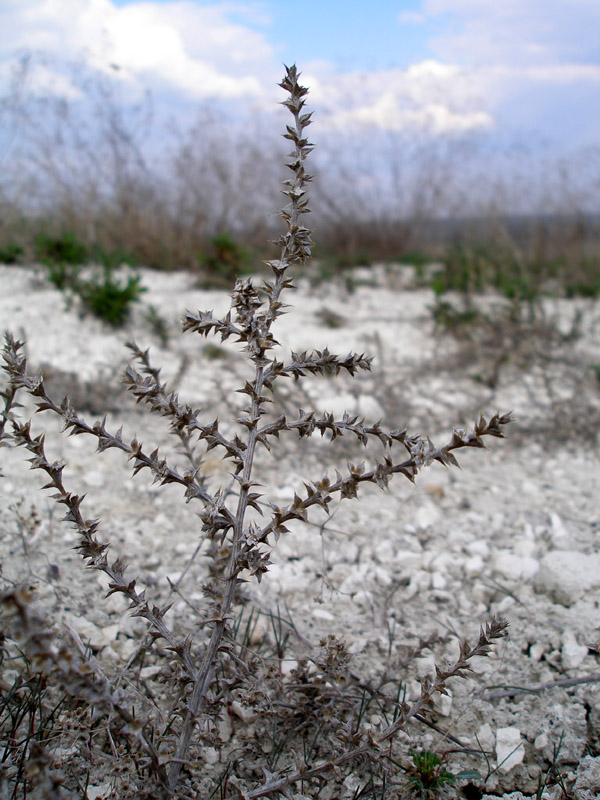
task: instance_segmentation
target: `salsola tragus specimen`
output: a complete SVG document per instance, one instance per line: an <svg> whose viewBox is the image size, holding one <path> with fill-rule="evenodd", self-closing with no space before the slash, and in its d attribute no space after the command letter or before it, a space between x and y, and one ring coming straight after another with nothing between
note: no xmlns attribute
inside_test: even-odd
<svg viewBox="0 0 600 800"><path fill-rule="evenodd" d="M66 519L79 531L78 549L89 567L105 572L110 581L109 592L126 596L132 614L147 620L150 636L172 652L178 664L172 679L179 687L179 700L165 721L128 708L121 693L115 700L98 665L86 671L84 687L98 680L101 710L121 719L121 731L134 736L145 755L142 772L155 780L138 786L139 796L173 797L191 780L202 752L197 745L217 742L216 725L224 710L223 694L215 688L215 670L238 669L240 682L248 668L237 649L230 626L241 582L254 575L259 580L269 570L269 550L292 520L306 521L315 507L327 511L334 499L355 498L362 483L373 483L384 489L396 473L414 481L420 470L436 461L445 466L458 465L453 451L466 447L484 447L484 436L501 437L510 414L481 417L471 431L454 428L448 443L438 448L429 440L400 429L384 430L379 423L367 425L359 418L300 411L295 419L269 413L275 381L291 378L297 381L307 374L329 375L371 369L371 358L353 353L341 358L327 350L291 354L289 361L280 361L272 354L277 343L271 329L286 307L281 296L293 288L290 267L305 262L311 255L311 231L300 222L309 210L306 189L311 177L305 170L305 161L312 148L304 133L312 114L304 112L306 89L299 84L296 67L290 67L280 85L289 94L284 103L294 119L283 135L295 145L287 164L293 176L283 184L288 201L281 212L286 231L279 237L280 257L267 263L273 276L256 286L250 278L236 281L229 314L218 320L209 312L185 313L182 329L240 342L254 374L239 390L247 397L235 436L224 435L217 421L202 423L199 411L179 401L177 394L168 393L146 352L130 343L138 369L130 365L123 380L138 401L170 420L171 432L178 437L187 460L185 470L176 469L155 450L149 451L136 439L127 441L120 430L111 433L103 420L88 425L66 397L60 404L48 395L42 376L29 374L21 343L6 334L3 368L8 375L0 434L31 451L31 467L45 472L57 502L67 507ZM99 522L84 517L81 497L69 492L63 483L63 463L47 460L43 435L33 436L30 421L21 422L14 412L16 393L23 388L35 398L38 411L51 411L60 416L70 435L88 434L96 439L99 451L121 449L132 463L134 475L148 468L155 482L181 484L186 500L201 501L202 534L214 544L213 553L227 553L227 560L207 586L204 618L193 634L183 639L169 624L168 607L155 606L127 573L123 560L109 558L109 544L99 538ZM226 783L233 793L220 795L252 798L290 791L294 785L365 762L378 764L385 749L408 720L426 711L435 692L444 692L447 679L467 674L471 657L486 654L494 640L503 635L507 623L493 619L482 631L475 647L462 642L457 662L437 671L435 679L423 681L420 698L413 703L397 702L392 720L376 730L350 718L332 721L316 758L297 758L295 769L286 766L278 772L265 769L263 782L253 788L233 774ZM331 439L351 433L362 444L377 438L384 454L369 467L349 463L345 471L306 481L287 506L270 503L259 493L252 474L258 445L270 450L272 440L288 433L308 437L317 432ZM5 599L13 614L21 618L29 647L36 649L46 668L65 684L71 672L60 672L61 651L37 636L23 596L14 593ZM217 448L231 463L237 491L209 491L201 475L196 439L202 452ZM325 645L324 670L343 672L344 649L334 637ZM258 522L251 509L268 515ZM302 680L313 680L306 671Z"/></svg>

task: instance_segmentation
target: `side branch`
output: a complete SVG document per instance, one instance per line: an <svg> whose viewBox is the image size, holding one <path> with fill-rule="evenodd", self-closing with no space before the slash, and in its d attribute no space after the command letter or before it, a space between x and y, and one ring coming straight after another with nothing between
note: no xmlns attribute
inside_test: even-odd
<svg viewBox="0 0 600 800"><path fill-rule="evenodd" d="M128 342L127 346L133 351L134 355L142 364L142 372L146 374L145 379L131 364L125 371L124 382L135 397L138 403L143 402L147 404L151 411L171 419L171 431L178 436L191 463L196 470L200 469L201 459L196 459L191 451L190 439L196 431L200 440L206 440L207 450L219 446L225 449L228 455L239 463L242 457L243 443L227 439L218 432L218 421L205 425L197 420L200 409L193 409L187 404L180 402L177 392L167 393L165 384L161 384L159 377L161 371L150 364L148 350L143 351L133 342Z"/></svg>
<svg viewBox="0 0 600 800"><path fill-rule="evenodd" d="M192 409L189 405L180 403L176 392L167 393L165 384L160 382L160 369L152 366L149 357L149 350L141 350L134 341L127 341L126 346L133 352L133 356L141 365L141 375L131 364L127 367L122 380L135 397L137 403L144 402L149 406L151 411L171 419L171 432L179 438L182 450L194 470L199 470L202 460L195 452L191 442L192 436L191 425L200 411Z"/></svg>
<svg viewBox="0 0 600 800"><path fill-rule="evenodd" d="M429 439L425 440L418 436L408 437L400 432L397 437L410 452L410 458L400 463L395 463L389 455L367 471L363 464L348 464L348 474L344 477L336 470L336 481L332 482L326 475L316 482L305 483L306 496L303 498L296 493L293 502L283 508L272 505L272 520L259 530L254 531L251 540L242 551L243 555L258 544L265 543L271 533L277 537L288 530L284 523L294 519L307 521L307 510L317 504L327 512L333 494L339 494L341 499L358 497L358 485L367 482L375 483L382 489L387 488L390 478L396 474L401 474L413 483L421 468L429 466L436 461L447 467L459 465L452 451L466 447L486 448L482 437L489 436L504 438L502 427L512 420L511 412L503 415L496 414L488 422L482 415L470 432L460 428L453 428L451 440L444 447L436 448Z"/></svg>
<svg viewBox="0 0 600 800"><path fill-rule="evenodd" d="M212 311L203 312L199 310L196 314L187 310L182 320L182 329L184 332L189 330L197 332L201 335L207 337L210 332L221 335L221 340L224 341L233 335L240 337L242 333L241 329L234 325L231 321L231 314L229 313L222 319L214 319Z"/></svg>
<svg viewBox="0 0 600 800"><path fill-rule="evenodd" d="M307 373L325 375L338 375L341 370L346 370L352 377L359 370L370 371L374 357L355 353L350 353L343 358L330 352L326 347L323 351L315 350L314 354L309 354L305 351L299 354L292 352L292 362L286 365L275 360L265 372L265 382L267 386L275 377L293 377L296 381Z"/></svg>
<svg viewBox="0 0 600 800"><path fill-rule="evenodd" d="M407 434L406 430L395 429L391 431L384 431L378 422L370 426L364 425L364 419L344 413L342 420L335 420L333 414L325 412L322 416L317 418L315 412L306 412L299 408L299 418L289 421L284 415L259 429L259 437L271 435L277 436L281 430L296 430L301 438L312 436L315 431L319 431L323 437L328 430L332 441L346 432L354 434L363 445L367 445L369 436L374 436L385 446L391 447L394 441L406 443L407 439Z"/></svg>
<svg viewBox="0 0 600 800"><path fill-rule="evenodd" d="M96 710L110 716L116 714L125 722L122 733L136 738L150 760L163 788L167 783L167 773L157 750L144 733L144 720L137 717L130 709L124 692L113 687L95 659L83 659L63 644L57 647L52 643L55 635L44 615L32 607L32 593L22 585L0 595L0 606L3 618L17 618L19 625L18 639L37 670L46 673L53 673L64 690L79 701L83 698Z"/></svg>
<svg viewBox="0 0 600 800"><path fill-rule="evenodd" d="M110 579L108 595L121 592L129 601L133 616L139 616L150 622L152 638L164 638L170 647L179 657L189 677L193 680L196 674L196 669L191 658L188 646L179 642L164 622L163 618L169 607L161 609L156 606L151 607L145 597L145 591L137 592L135 579L129 580L125 577L126 565L118 558L110 565L107 555L109 547L108 543L99 541L96 536L99 526L98 520L85 519L81 512L82 497L69 493L62 482L63 462L48 462L44 448L44 435L32 438L29 423L21 425L13 421L14 434L17 444L24 446L34 457L30 459L31 469L39 469L45 472L51 480L42 488L57 490L52 499L68 508L64 520L72 523L79 534L80 540L76 548L91 568L104 572Z"/></svg>
<svg viewBox="0 0 600 800"><path fill-rule="evenodd" d="M197 470L186 470L183 475L169 466L164 458L159 458L159 452L157 447L150 455L145 452L142 445L134 438L129 444L122 439L122 428L112 435L106 428L105 420L90 425L76 413L69 399L65 397L60 406L47 394L42 375L30 375L27 371L26 359L18 352L23 343L13 341L12 337L7 342L3 351L5 365L3 369L9 374L11 391L23 388L36 399L37 412L49 410L61 417L64 422L64 429L71 435L87 434L97 439L99 453L114 447L126 453L133 462L133 475L147 467L154 476L154 481L163 485L176 482L185 488L185 496L187 500L198 498L206 505L211 505L216 500L203 487L197 479Z"/></svg>
<svg viewBox="0 0 600 800"><path fill-rule="evenodd" d="M476 656L487 656L496 640L505 637L508 624L505 620L494 617L481 631L477 644L473 648L464 639L460 644L460 652L457 661L447 669L443 671L436 667L436 676L434 680L423 680L421 686L421 695L412 705L402 704L397 719L378 734L371 729L360 731L351 737L352 741L360 740L357 746L351 747L339 755L311 766L302 766L293 773L282 776L278 773L266 773L266 779L263 785L248 792L240 791L238 795L243 800L255 800L260 797L282 793L296 783L328 773L343 765L360 761L363 757L381 755L384 745L400 730L404 728L409 720L419 715L431 707L433 696L438 693L447 694L446 682L453 677L464 677L470 670L469 661ZM347 738L343 729L340 733L341 740Z"/></svg>

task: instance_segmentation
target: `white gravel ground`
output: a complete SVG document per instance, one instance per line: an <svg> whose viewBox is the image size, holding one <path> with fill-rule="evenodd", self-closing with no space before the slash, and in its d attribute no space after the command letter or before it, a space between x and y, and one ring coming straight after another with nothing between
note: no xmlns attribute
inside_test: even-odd
<svg viewBox="0 0 600 800"><path fill-rule="evenodd" d="M461 361L461 344L447 334L435 335L429 309L434 299L428 290L407 288L407 272L374 271L376 285L358 286L352 294L335 284L312 288L305 281L289 300L294 306L275 331L285 357L293 350L326 347L343 355L352 349L377 355L373 373L353 382L310 378L282 399L292 407L355 412L443 440L454 422L464 424L479 411L514 410L517 418L509 441L491 441L489 453L472 450L459 455L463 472L432 466L413 486L399 478L386 495L374 487L303 530L297 528L280 540L269 575L248 590L261 608L287 607L305 641L315 643L326 633L343 634L355 658L355 669L371 675L387 652L437 631L476 637L480 624L495 613L509 618L511 635L477 666L473 681L456 682L436 708L437 724L473 747L491 752L488 762L475 756L457 761L487 777L485 791L496 796L515 791L531 797L562 736L558 764L580 800L600 796L600 551L600 477L597 427L600 387L592 372L600 362L600 346L594 302L581 303L584 336L558 350L559 356L523 371L509 362L493 389L470 376L477 364ZM97 419L104 404L112 431L123 424L125 435L158 444L168 440L165 421L144 415L118 388L118 375L128 358L122 342L133 334L141 347L148 347L165 380L176 381L182 400L207 407L206 420L218 415L225 429L246 367L233 344L224 343L222 353L205 350L219 341L178 334L176 320L186 308L227 312L228 294L197 289L190 274L140 271L147 291L125 330L114 331L88 315L45 281L41 269L0 266L0 318L2 327L25 339L31 365L44 365L49 384L60 399L66 386L83 404L85 417ZM101 579L84 571L70 547L76 539L40 488L40 475L28 470L23 453L6 447L0 454L0 552L4 579L33 579L49 612L75 627L103 658L120 664L134 652L140 625L129 620L118 597L102 601ZM179 489L148 487L144 473L133 479L119 452L95 456L89 440L58 437L59 423L46 414L35 419L36 430L48 429L48 454L68 462L65 478L74 492L87 493L87 514L103 517L105 534L151 591L178 576L198 544L196 510L182 503ZM283 504L307 477L313 480L343 461L370 457L346 436L333 452L318 442L290 442L271 459L262 455L259 473L267 498ZM144 317L150 303L168 323L172 336L164 348ZM433 731L415 726L408 731L412 744L445 748ZM406 677L409 696L418 692L417 678L432 670L433 658L423 657ZM228 481L227 466L212 457L205 466L211 481ZM569 325L575 302L553 305L559 324ZM342 316L341 327L327 327L325 310ZM503 697L510 688L541 686L545 689ZM456 653L452 635L435 658ZM185 616L188 608L180 601L170 613ZM566 680L590 678L570 686Z"/></svg>

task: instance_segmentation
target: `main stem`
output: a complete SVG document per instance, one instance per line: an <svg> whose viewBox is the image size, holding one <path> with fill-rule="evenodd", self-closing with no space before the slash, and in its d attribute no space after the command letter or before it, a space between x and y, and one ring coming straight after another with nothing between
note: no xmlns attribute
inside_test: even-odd
<svg viewBox="0 0 600 800"><path fill-rule="evenodd" d="M258 394L253 397L251 415L256 424L250 430L247 439L240 491L233 529L232 548L229 564L229 572L218 618L214 622L211 636L193 690L175 754L175 760L171 763L169 771L169 791L175 790L190 743L195 721L202 710L213 676L218 653L224 636L235 594L238 578L237 560L239 556L241 537L244 527L247 499L253 464L257 434L257 424L260 417L257 397L262 389L263 367L257 367L254 386Z"/></svg>
<svg viewBox="0 0 600 800"><path fill-rule="evenodd" d="M224 592L218 617L213 621L212 633L196 678L173 759L169 765L167 790L170 795L176 788L183 765L186 760L195 723L202 711L213 678L219 650L222 644L234 599L240 568L238 563L243 535L261 412L261 401L264 382L266 345L259 343L258 353L252 356L256 369L249 418L250 423L244 452L239 494L232 536L232 546ZM300 113L304 104L302 98L306 91L297 82L296 68L292 67L281 85L289 92L296 105L289 107L295 122L295 136L291 137L295 142L294 164L295 180L291 194L291 213L287 220L288 236L282 244L281 256L272 293L269 299L269 309L262 322L262 334L268 333L277 315L276 311L281 293L286 283L285 272L293 260L304 260L306 240L298 231L298 221L304 209L301 205L302 190L307 178L304 173L303 164L308 145L302 139L303 129L308 123L309 114L301 120ZM260 331L256 336L261 339Z"/></svg>

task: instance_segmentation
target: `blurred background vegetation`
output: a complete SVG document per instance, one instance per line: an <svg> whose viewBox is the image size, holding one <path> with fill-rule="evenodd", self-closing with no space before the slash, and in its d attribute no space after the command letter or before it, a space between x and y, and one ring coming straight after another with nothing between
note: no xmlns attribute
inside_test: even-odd
<svg viewBox="0 0 600 800"><path fill-rule="evenodd" d="M90 261L103 267L104 282L120 264L196 271L204 285L225 287L273 253L268 242L279 233L280 182L286 175L281 163L286 147L273 120L236 118L208 106L201 108L195 124L187 129L153 120L151 96L133 108L121 106L111 81L81 73L79 80L88 102L83 105L54 97L27 96L27 60L16 66L11 86L0 104L0 263L45 262L52 280L62 288L73 282L76 265ZM431 285L439 296L453 289L467 294L493 288L509 299L531 301L542 292L589 296L600 294L600 232L598 208L600 152L589 152L567 164L545 159L540 150L488 155L481 144L463 137L443 141L387 132L373 133L366 148L364 137L342 131L318 131L318 120L311 132L318 145L313 159L315 180L311 193L317 244L314 255L320 277L333 277L347 267L383 261L412 263L422 284Z"/></svg>

